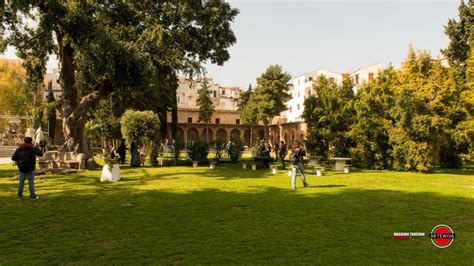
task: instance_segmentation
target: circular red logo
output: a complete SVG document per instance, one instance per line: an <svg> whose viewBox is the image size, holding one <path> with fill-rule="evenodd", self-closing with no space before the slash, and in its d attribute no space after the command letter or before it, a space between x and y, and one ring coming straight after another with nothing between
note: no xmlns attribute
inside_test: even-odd
<svg viewBox="0 0 474 266"><path fill-rule="evenodd" d="M445 225L439 225L434 228L433 229L430 235L431 240L434 245L439 248L446 248L450 246L453 242L455 238L455 236L454 232L449 226Z"/></svg>

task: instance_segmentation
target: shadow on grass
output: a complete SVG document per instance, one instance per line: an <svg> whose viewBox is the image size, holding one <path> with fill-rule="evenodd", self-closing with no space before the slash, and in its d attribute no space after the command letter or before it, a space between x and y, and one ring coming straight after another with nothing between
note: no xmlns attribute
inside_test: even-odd
<svg viewBox="0 0 474 266"><path fill-rule="evenodd" d="M433 264L439 261L472 264L472 246L474 242L474 221L470 215L474 212L474 200L460 197L449 197L434 193L409 193L387 190L340 189L333 193L322 193L321 188L341 188L345 185L327 185L294 191L272 187L261 187L259 191L228 192L213 188L182 193L158 190L147 191L119 186L106 190L88 189L47 194L37 202L27 200L19 202L5 196L1 197L0 214L2 221L0 225L0 262L6 264L39 264L43 263L54 264L112 264L116 263L171 264L181 263L190 264L269 264L390 263L396 258L397 263L414 263ZM399 242L392 239L394 232L428 232L441 222L452 227L459 236L451 247L440 253L427 238Z"/></svg>
<svg viewBox="0 0 474 266"><path fill-rule="evenodd" d="M309 186L312 188L335 188L342 187L346 187L346 185L317 185L315 186Z"/></svg>
<svg viewBox="0 0 474 266"><path fill-rule="evenodd" d="M474 166L470 165L467 165L462 168L454 169L442 168L438 168L434 169L433 173L437 173L455 175L467 175L474 176Z"/></svg>

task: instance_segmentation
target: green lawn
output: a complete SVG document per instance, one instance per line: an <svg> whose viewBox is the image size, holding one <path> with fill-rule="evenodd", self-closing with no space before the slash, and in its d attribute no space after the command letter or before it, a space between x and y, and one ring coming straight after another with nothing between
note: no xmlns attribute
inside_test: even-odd
<svg viewBox="0 0 474 266"><path fill-rule="evenodd" d="M123 181L116 183L99 183L100 171L88 171L77 174L40 176L37 180L37 193L42 199L16 201L17 182L13 177L17 171L10 165L0 165L0 265L17 264L142 264L146 263L163 264L280 264L351 263L364 264L375 263L394 264L405 263L474 265L474 168L459 170L441 170L431 174L405 173L382 171L355 171L349 175L331 171L322 177L308 175L310 188L302 189L300 179L296 192L290 189L290 180L285 171L273 176L269 170L250 171L241 169L240 165L220 164L215 171L207 167L127 168L121 170ZM448 224L457 233L454 243L446 249L436 248L427 237L404 241L393 241L393 232L430 232L437 224Z"/></svg>

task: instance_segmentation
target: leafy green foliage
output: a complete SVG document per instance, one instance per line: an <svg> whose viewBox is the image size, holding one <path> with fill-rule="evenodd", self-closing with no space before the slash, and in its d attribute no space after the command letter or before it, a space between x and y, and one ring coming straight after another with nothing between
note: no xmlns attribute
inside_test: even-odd
<svg viewBox="0 0 474 266"><path fill-rule="evenodd" d="M87 151L87 143L83 142L84 125L87 120L88 113L101 100L116 92L114 99L122 110L133 108L141 110L153 110L158 113L161 121L166 125L166 112L170 109L175 109L176 72L194 73L201 70L201 62L209 62L221 65L229 59L228 47L234 44L236 39L230 27L230 23L239 12L224 1L192 1L128 2L54 1L11 1L2 6L1 20L5 29L12 33L1 43L2 49L5 44L16 46L21 58L25 59L28 77L33 85L42 80L48 54L57 53L60 60L60 82L63 91L62 112L66 139L72 140L71 145L79 144L79 151ZM28 20L39 22L32 27Z"/></svg>
<svg viewBox="0 0 474 266"><path fill-rule="evenodd" d="M102 136L111 139L121 139L122 135L121 131L120 116L120 110L117 110L113 100L110 97L101 101L100 101L96 108L91 112L92 122L94 124L98 127L98 130Z"/></svg>
<svg viewBox="0 0 474 266"><path fill-rule="evenodd" d="M462 157L468 155L472 145L471 133L468 129L471 120L468 108L470 99L465 96L467 91L462 78L456 69L443 67L439 61L432 59L428 53L423 51L416 53L411 46L402 70L396 71L390 68L380 72L378 78L364 86L360 91L355 108L357 116L356 122L352 128L350 134L357 143L355 147L351 149L352 156L370 168L425 171L430 171L434 166L453 167L460 167L462 163Z"/></svg>
<svg viewBox="0 0 474 266"><path fill-rule="evenodd" d="M198 97L196 103L199 107L199 115L198 122L202 122L209 123L211 120L214 110L214 106L209 96L209 87L208 82L206 78L203 78L203 81L201 87L198 91Z"/></svg>
<svg viewBox="0 0 474 266"><path fill-rule="evenodd" d="M2 59L0 61L0 113L11 115L26 115L30 116L33 114L34 106L34 93L26 87L26 74L24 68L13 62Z"/></svg>
<svg viewBox="0 0 474 266"><path fill-rule="evenodd" d="M198 91L198 97L196 103L199 107L199 113L198 122L205 122L207 127L206 130L206 143L209 143L209 134L208 136L209 125L208 125L211 120L213 114L215 109L213 103L210 98L209 93L209 87L207 79L204 77L202 82L201 87Z"/></svg>
<svg viewBox="0 0 474 266"><path fill-rule="evenodd" d="M451 66L455 67L464 76L466 69L466 63L471 53L470 44L473 38L472 34L474 22L474 1L469 0L467 6L464 0L462 0L458 9L459 20L450 19L445 27L445 33L450 40L447 48L442 50L444 55L448 60Z"/></svg>
<svg viewBox="0 0 474 266"><path fill-rule="evenodd" d="M196 161L201 161L206 160L209 153L209 145L208 145L204 142L199 140L195 140L188 148L188 153L191 160Z"/></svg>
<svg viewBox="0 0 474 266"><path fill-rule="evenodd" d="M289 82L291 78L290 74L284 71L280 65L270 65L261 76L257 78L257 86L249 101L253 101L254 106L257 106L258 114L258 119L268 125L272 118L279 115L279 114L287 109L285 103L292 97L289 93Z"/></svg>
<svg viewBox="0 0 474 266"><path fill-rule="evenodd" d="M131 142L146 144L155 141L159 132L159 121L157 115L151 111L143 111L127 110L123 115L120 121L121 127L121 131L124 138L126 138L129 143L133 143Z"/></svg>
<svg viewBox="0 0 474 266"><path fill-rule="evenodd" d="M313 88L316 94L309 97L305 100L303 116L308 125L308 138L306 141L306 147L311 154L326 156L347 156L349 152L349 148L353 147L353 141L348 134L348 132L354 120L355 113L354 108L354 94L352 90L352 83L346 79L342 85L338 85L332 78L328 78L320 76L314 81Z"/></svg>

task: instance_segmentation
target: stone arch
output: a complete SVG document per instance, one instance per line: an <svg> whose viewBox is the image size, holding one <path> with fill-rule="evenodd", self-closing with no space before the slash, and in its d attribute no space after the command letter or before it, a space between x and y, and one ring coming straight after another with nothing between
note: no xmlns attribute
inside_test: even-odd
<svg viewBox="0 0 474 266"><path fill-rule="evenodd" d="M214 139L213 135L213 131L210 127L208 132L209 136L209 144L213 143ZM206 141L206 127L204 127L202 131L202 140L205 141Z"/></svg>
<svg viewBox="0 0 474 266"><path fill-rule="evenodd" d="M232 142L237 142L237 140L240 144L241 140L241 131L239 129L235 128L233 129L232 129L230 133L230 137Z"/></svg>
<svg viewBox="0 0 474 266"><path fill-rule="evenodd" d="M182 128L178 127L177 130L177 141L181 143L184 143L185 139L184 141L184 130Z"/></svg>
<svg viewBox="0 0 474 266"><path fill-rule="evenodd" d="M219 128L216 133L216 141L220 143L226 143L227 141L227 131L223 128Z"/></svg>
<svg viewBox="0 0 474 266"><path fill-rule="evenodd" d="M287 144L288 144L288 139L289 141L288 136L288 134L285 130L284 135L283 141Z"/></svg>
<svg viewBox="0 0 474 266"><path fill-rule="evenodd" d="M251 136L252 138L251 130L249 129L245 129L244 131L243 138L244 144L250 147L252 145L251 142Z"/></svg>
<svg viewBox="0 0 474 266"><path fill-rule="evenodd" d="M261 140L265 138L265 133L264 129L259 129L257 132L257 136L259 140Z"/></svg>
<svg viewBox="0 0 474 266"><path fill-rule="evenodd" d="M199 139L199 133L197 129L195 128L191 128L188 130L187 137L187 143L188 145L192 145L194 142L195 141Z"/></svg>

